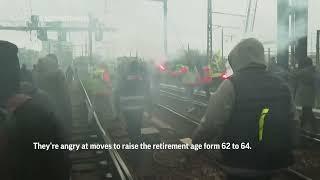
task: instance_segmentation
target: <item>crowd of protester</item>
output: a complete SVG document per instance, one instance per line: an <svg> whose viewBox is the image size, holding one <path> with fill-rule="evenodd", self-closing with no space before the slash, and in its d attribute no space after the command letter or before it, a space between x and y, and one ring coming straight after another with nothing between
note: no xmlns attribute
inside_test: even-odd
<svg viewBox="0 0 320 180"><path fill-rule="evenodd" d="M194 92L193 81L201 81L200 85L205 85L209 101L207 110L192 138L193 143L219 142L233 142L239 144L243 142L249 142L254 151L221 151L221 164L230 180L242 178L241 174L250 174L256 178L270 179L274 171L290 166L293 162L292 152L298 142L297 130L300 126L309 128L314 132L318 132L318 120L313 113L318 87L317 72L310 57L300 60L298 69L288 70L278 65L275 58L266 63L264 55L264 47L258 40L251 38L242 41L229 53L228 61L234 74L223 82L212 96L209 91L209 85L212 80L209 69L200 65L189 65L188 72L198 73L200 78L190 77L182 78L188 97L192 97ZM71 137L72 119L71 102L68 85L72 83L75 73L70 65L65 73L60 69L57 55L49 54L39 59L38 63L34 65L32 70L28 70L25 65L20 65L17 54L19 50L15 44L5 41L0 41L0 133L0 179L17 180L65 180L69 179L71 166L67 152L59 150L50 151L36 150L33 143L54 144L68 143ZM136 143L140 142L143 113L147 103L150 119L155 104L159 101L160 79L162 68L154 63L146 64L136 58L125 63L121 63L117 70L117 78L113 88L114 104L112 105L116 118L121 110L127 121L129 134L132 142ZM112 88L110 75L106 68L94 70L94 77L99 79ZM296 105L301 107L301 117L297 116ZM106 102L102 97L98 96L102 103ZM192 106L186 110L192 112Z"/></svg>
<svg viewBox="0 0 320 180"><path fill-rule="evenodd" d="M28 70L24 64L20 69L19 59L17 55L18 49L15 44L5 41L0 41L0 70L1 74L0 79L1 86L0 91L0 107L1 111L0 124L0 179L7 180L68 180L70 175L70 163L67 152L61 150L47 151L34 148L34 143L50 144L51 143L58 144L67 143L70 137L71 119L71 104L64 73L59 69L57 57L52 53L40 59L32 71Z"/></svg>

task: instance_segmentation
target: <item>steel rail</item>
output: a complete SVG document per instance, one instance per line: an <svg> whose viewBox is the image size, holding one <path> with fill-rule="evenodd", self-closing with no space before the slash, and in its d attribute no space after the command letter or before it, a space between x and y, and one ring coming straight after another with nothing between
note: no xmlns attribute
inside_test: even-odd
<svg viewBox="0 0 320 180"><path fill-rule="evenodd" d="M109 149L108 152L118 172L120 176L121 180L132 180L134 179L128 168L118 152L114 149ZM105 142L105 143L110 144L112 144L113 143L110 137L111 137L109 133L104 130L96 113L90 99L86 89L83 83L79 77L78 78L78 79L81 85L82 90L86 98L86 102L87 102L89 109L90 107L89 111L93 113L93 116L96 123L102 135Z"/></svg>
<svg viewBox="0 0 320 180"><path fill-rule="evenodd" d="M184 115L178 112L172 108L167 105L157 104L157 106L170 112L180 117L181 118L185 119L187 121L192 123L196 126L200 124L200 123L195 120ZM295 176L302 180L313 180L312 178L308 177L297 171L291 168L286 168L285 171L290 174ZM219 165L217 162L216 164L219 166Z"/></svg>
<svg viewBox="0 0 320 180"><path fill-rule="evenodd" d="M160 83L160 87L161 85L163 89L164 88L172 90L178 92L184 92L184 88L178 88L177 86L173 85L166 84L162 83ZM197 91L197 92L193 94L199 96L203 97L206 97L206 93L203 91ZM315 109L314 107L313 112L320 116L320 109ZM302 110L302 107L298 106L297 105L297 110L300 111ZM209 93L212 95L215 93L211 92Z"/></svg>
<svg viewBox="0 0 320 180"><path fill-rule="evenodd" d="M196 105L198 105L206 108L208 105L209 104L199 101L193 100L189 100L188 98L174 94L174 93L167 92L162 90L160 90L160 93L163 93L168 95L172 98L179 100L179 101L190 102Z"/></svg>
<svg viewBox="0 0 320 180"><path fill-rule="evenodd" d="M200 125L200 123L195 120L184 115L178 112L171 107L167 105L157 104L157 106L170 112L182 118L196 126Z"/></svg>
<svg viewBox="0 0 320 180"><path fill-rule="evenodd" d="M160 86L162 86L164 88L172 90L178 92L184 92L184 88L179 88L173 85L170 85L161 83ZM198 91L193 95L204 97L206 97L206 95L204 91ZM193 100L194 102L194 104L206 104L207 106L207 103L202 101ZM320 109L313 109L313 111L316 115L320 116ZM297 110L300 111L302 110L302 107L298 106L297 105ZM173 93L169 93L173 95L174 94L175 96L179 96L179 95ZM168 93L170 92L163 91L163 90L160 92ZM215 93L211 92L210 92L212 96ZM319 137L320 140L320 134L317 134L319 135L315 135ZM180 97L184 98L185 97L181 96ZM309 134L312 134L310 131Z"/></svg>
<svg viewBox="0 0 320 180"><path fill-rule="evenodd" d="M291 168L287 168L286 171L291 174L294 175L303 180L313 180L313 179L304 175L303 174L296 171Z"/></svg>
<svg viewBox="0 0 320 180"><path fill-rule="evenodd" d="M303 129L301 129L301 136L306 139L314 141L316 143L320 143L320 134L314 134L310 132ZM173 99L175 99L181 101L182 101L186 102L185 97L172 93L161 90L159 91L164 94L159 94ZM189 100L193 103L192 104L198 105L204 108L207 108L208 104L205 103L200 101L194 100ZM163 95L165 94L169 94L169 96L167 95ZM299 109L299 108L300 107L296 108Z"/></svg>

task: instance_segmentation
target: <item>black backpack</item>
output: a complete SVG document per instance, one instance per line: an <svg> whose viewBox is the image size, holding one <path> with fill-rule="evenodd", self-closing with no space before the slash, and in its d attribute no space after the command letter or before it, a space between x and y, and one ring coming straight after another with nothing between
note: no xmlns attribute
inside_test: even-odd
<svg viewBox="0 0 320 180"><path fill-rule="evenodd" d="M230 143L227 148L222 150L225 163L230 166L240 168L265 170L285 168L292 164L292 154L293 144L291 136L293 129L293 121L290 113L291 107L291 96L289 88L282 80L268 72L254 69L247 70L235 75L230 79L235 89L235 103L232 114L230 119L223 129L223 134L222 143ZM231 149L232 143L238 144L239 149Z"/></svg>

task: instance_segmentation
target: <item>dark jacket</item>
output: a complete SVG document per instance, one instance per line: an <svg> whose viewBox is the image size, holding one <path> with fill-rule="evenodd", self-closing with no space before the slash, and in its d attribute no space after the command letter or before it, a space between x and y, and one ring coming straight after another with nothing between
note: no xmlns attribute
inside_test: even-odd
<svg viewBox="0 0 320 180"><path fill-rule="evenodd" d="M209 101L208 107L204 117L202 118L200 126L196 130L193 135L193 143L216 142L221 142L218 140L222 137L225 128L232 118L236 105L237 94L236 89L233 83L229 80L225 80L211 97ZM235 74L245 69L256 68L266 68L266 63L264 59L264 52L262 44L252 39L248 39L250 40L245 40L237 45L231 52L229 56L230 64ZM293 129L297 131L300 123L297 115L295 106L293 100L290 100L290 109L285 109L290 116L291 125L297 127ZM285 132L288 133L291 139L291 141L296 143L298 139L298 131ZM252 87L256 84L251 84ZM243 168L241 171L243 172Z"/></svg>
<svg viewBox="0 0 320 180"><path fill-rule="evenodd" d="M313 66L309 66L298 70L295 72L294 73L294 80L295 78L297 84L296 88L295 99L297 105L301 106L310 107L314 107L315 101L316 92L315 79L315 73L316 75L315 67Z"/></svg>
<svg viewBox="0 0 320 180"><path fill-rule="evenodd" d="M14 111L14 115L16 122L17 139L19 142L15 143L15 147L11 152L15 154L16 160L16 166L14 175L16 180L41 180L45 179L50 180L65 180L69 179L69 163L65 153L59 150L51 150L47 151L34 149L34 142L38 142L48 144L59 144L64 143L60 127L54 114L45 109L42 105L33 100L29 100Z"/></svg>
<svg viewBox="0 0 320 180"><path fill-rule="evenodd" d="M53 100L53 104L56 108L58 118L61 120L64 125L65 129L69 130L71 129L72 115L71 105L71 101L67 84L66 79L64 74L61 70L57 69L59 70L48 71L39 73L38 76L38 84L39 88L45 91L49 96L49 98Z"/></svg>
<svg viewBox="0 0 320 180"><path fill-rule="evenodd" d="M247 68L237 73L230 79L232 83L236 93L233 109L229 122L224 127L221 139L221 143L226 142L241 145L241 143L250 143L250 149L238 150L222 150L223 158L224 163L232 167L245 168L250 169L269 170L283 168L292 164L293 158L291 150L293 149L294 144L291 137L292 127L292 121L293 117L291 113L291 101L292 99L289 88L285 82L275 75L260 68Z"/></svg>
<svg viewBox="0 0 320 180"><path fill-rule="evenodd" d="M129 68L125 68L127 69L119 74L119 78L117 81L115 89L116 107L117 111L123 111L138 110L140 111L144 109L145 98L149 91L149 84L147 79L145 75L143 70L137 68L133 70Z"/></svg>
<svg viewBox="0 0 320 180"><path fill-rule="evenodd" d="M25 94L33 98L34 101L42 106L50 112L53 112L57 117L57 107L55 107L53 101L46 92L38 88L34 85L29 82L21 82L20 85L20 93Z"/></svg>

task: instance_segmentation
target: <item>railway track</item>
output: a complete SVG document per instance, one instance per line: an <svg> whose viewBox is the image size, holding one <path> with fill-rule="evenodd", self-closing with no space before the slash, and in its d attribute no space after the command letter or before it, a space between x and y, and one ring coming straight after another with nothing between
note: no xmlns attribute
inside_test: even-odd
<svg viewBox="0 0 320 180"><path fill-rule="evenodd" d="M184 134L186 135L193 131L200 123L197 121L185 115L178 112L174 109L167 105L160 104L156 105L163 110L164 110L168 112L178 117L175 119L180 121L179 123L175 122L165 121L170 124L175 124L171 126L183 127L184 131L183 132L179 132L180 134ZM275 177L275 179L280 180L313 180L313 179L303 174L292 168L288 168L284 170L281 173ZM189 129L184 129L185 128L185 124L186 124L190 125Z"/></svg>
<svg viewBox="0 0 320 180"><path fill-rule="evenodd" d="M171 152L167 151L155 150L130 151L122 149L121 150L91 151L79 151L70 156L73 158L72 164L73 168L72 179L76 180L93 179L113 179L117 180L120 179L150 180L154 179L159 180L195 180L193 179L203 180L212 179L213 175L215 176L215 168L208 166L198 158L191 163L182 163L185 165L181 165L180 161L184 156L184 152L180 151ZM93 107L90 99L82 82L80 80L80 84L85 105L80 103L73 107L82 106L81 109L74 108L75 114L82 112L87 112L79 115L80 120L75 117L74 122L74 132L78 131L78 135L82 137L78 137L73 132L73 139L74 143L89 143L110 144L114 143L119 144L123 144L128 143L128 134L123 133L124 124L121 124L121 119L111 122L106 128L104 120L99 120L98 116ZM169 135L168 129L164 128L159 128L161 142L170 143L179 143L179 139L174 135ZM154 124L144 123L144 129L149 128ZM139 159L138 163L133 161L132 154ZM152 139L158 139L147 137L149 139L143 139L152 144ZM206 165L205 169L206 173L204 173L202 167ZM72 99L82 99L78 96ZM210 173L208 175L208 169L211 169Z"/></svg>
<svg viewBox="0 0 320 180"><path fill-rule="evenodd" d="M84 180L88 179L92 180L113 179L119 180L130 179L142 180L149 179L164 179L186 180L215 178L220 174L222 174L219 168L206 165L205 160L197 158L188 163L184 163L181 167L181 161L184 161L185 153L180 151L170 152L162 151L142 152L139 156L153 161L153 163L142 166L142 172L138 169L130 164L130 160L126 156L127 152L123 151L109 150L92 150L88 151L82 151L72 152L70 156L72 160L72 180ZM90 99L81 81L79 81L81 92L71 94L81 94L73 98L73 112L79 116L74 116L74 129L72 135L72 143L87 143L112 144L120 138L102 127L102 123L99 119L93 107ZM165 128L159 128L161 142L177 142L182 138L187 137L199 124L198 120L178 112L173 108L166 104L158 104L159 112L159 116L165 116L159 120L171 126L168 130ZM313 180L307 177L293 169L288 169L282 173L277 180ZM183 101L189 101L178 95L173 94L165 94ZM148 126L158 127L153 123L147 122ZM198 103L199 107L205 107L205 103ZM170 138L166 137L173 131L174 131ZM161 157L164 157L165 161L161 163ZM179 165L169 167L171 163ZM111 129L117 132L117 128ZM80 102L74 102L78 100ZM175 161L172 159L178 159ZM148 172L152 170L154 172Z"/></svg>
<svg viewBox="0 0 320 180"><path fill-rule="evenodd" d="M163 86L160 92L162 97L166 97L174 101L180 101L180 103L185 102L189 102L190 104L190 100L188 100L184 97L183 96L183 89L181 88L175 88L172 86L167 87L167 85L164 89ZM308 146L305 148L309 148L313 149L316 145L315 151L319 151L320 139L318 134L310 133L312 132L302 129L301 130L301 136L304 140L304 142L308 142L308 144L311 142L312 145L306 145ZM195 122L197 123L192 123L196 126L198 125L199 119L202 117L196 117L198 118L194 119L193 113L187 113L185 112L181 113L181 111L173 110L175 109L171 107L169 107L173 105L161 105L161 107L165 107L165 109L175 112L175 114L180 114L180 119L183 119L183 117L187 117L188 119L185 123ZM204 93L199 92L201 93L195 94L193 95L196 96L201 97L203 98L193 99L191 103L195 105L199 108L206 108L207 105L205 101L204 103L203 97L205 97ZM304 179L312 179L304 175L296 170L293 170L297 168L292 168L290 169L286 172L292 174L290 175L301 176L303 180ZM179 105L175 107L178 107L182 105ZM319 178L319 176L317 173L317 177ZM310 153L305 153L308 154ZM315 171L317 170L312 170Z"/></svg>
<svg viewBox="0 0 320 180"><path fill-rule="evenodd" d="M160 92L161 93L163 97L164 96L183 102L190 102L194 105L199 107L200 108L207 108L208 104L207 100L205 100L206 97L204 92L201 91L194 94L194 99L190 101L185 97L184 96L184 91L182 88L178 88L174 86L161 84L162 91L161 89ZM320 134L316 134L304 129L301 129L301 136L305 139L310 140L318 144L320 144ZM315 109L314 112L317 116L320 116L320 110ZM302 109L299 107L296 109L299 111Z"/></svg>
<svg viewBox="0 0 320 180"><path fill-rule="evenodd" d="M193 100L191 101L186 98L185 97L161 90L161 92L160 90L161 96L167 97L171 99L177 100L177 101L189 103L190 102L194 105L199 107L201 109L203 114L204 110L203 108L207 108L207 103L202 102L195 100ZM301 137L302 137L307 140L320 145L320 134L316 134L304 129L301 129ZM187 118L191 118L195 119L192 121L196 121L199 122L199 121L201 117L199 117L196 119L194 118L194 114L187 113L183 116L189 117Z"/></svg>
<svg viewBox="0 0 320 180"><path fill-rule="evenodd" d="M80 150L70 152L70 158L72 162L72 169L71 180L105 180L109 179L122 180L133 180L133 177L128 168L119 154L116 150L78 149ZM73 125L70 144L81 144L79 145L88 144L89 146L92 144L112 144L113 142L108 132L103 129L100 121L93 107L90 99L85 88L80 79L74 81L71 87L71 94L73 117Z"/></svg>

